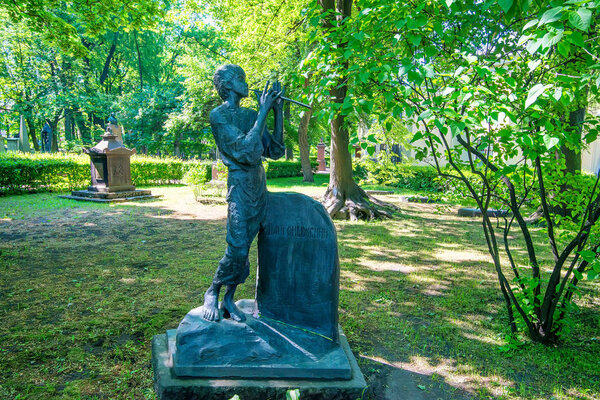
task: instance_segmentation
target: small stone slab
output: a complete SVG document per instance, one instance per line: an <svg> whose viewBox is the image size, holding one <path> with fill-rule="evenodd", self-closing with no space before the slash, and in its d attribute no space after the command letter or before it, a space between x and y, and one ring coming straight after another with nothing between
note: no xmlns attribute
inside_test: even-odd
<svg viewBox="0 0 600 400"><path fill-rule="evenodd" d="M195 378L177 377L172 371L173 362L169 350L169 345L174 346L174 330L167 340L167 333L154 336L152 342L152 362L154 373L154 384L157 395L160 400L208 399L229 399L236 394L243 400L254 400L285 399L286 390L299 389L302 400L354 400L361 397L367 389L365 380L351 351L347 341L340 328L339 337L340 345L351 366L351 379L347 380L339 379L321 380L317 378L307 379L248 379L226 378Z"/></svg>
<svg viewBox="0 0 600 400"><path fill-rule="evenodd" d="M113 192L100 192L85 190L74 191L69 195L60 195L57 197L81 201L86 201L102 203L121 202L154 199L162 197L162 195L152 195L150 190L137 190Z"/></svg>
<svg viewBox="0 0 600 400"><path fill-rule="evenodd" d="M467 217L479 217L483 215L481 210L477 208L472 208L462 207L464 208L459 208L458 212L458 216ZM492 217L500 217L508 215L510 213L506 210L487 209L487 216Z"/></svg>
<svg viewBox="0 0 600 400"><path fill-rule="evenodd" d="M393 191L385 190L365 190L365 192L369 194L384 195L391 195L395 193Z"/></svg>

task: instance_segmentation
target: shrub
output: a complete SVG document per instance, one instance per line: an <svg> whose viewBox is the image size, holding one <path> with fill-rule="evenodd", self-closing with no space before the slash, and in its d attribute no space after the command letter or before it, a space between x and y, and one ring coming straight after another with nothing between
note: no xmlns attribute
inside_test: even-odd
<svg viewBox="0 0 600 400"><path fill-rule="evenodd" d="M184 167L185 171L184 175L183 180L187 185L198 185L203 183L208 182L212 179L212 161L203 161L201 162L186 163Z"/></svg>
<svg viewBox="0 0 600 400"><path fill-rule="evenodd" d="M434 192L440 192L448 189L448 182L444 179L440 179L436 170L430 166L420 166L401 163L393 163L388 160L383 160L375 161L368 159L363 159L354 162L353 171L355 176L363 182L361 183L380 184L419 191Z"/></svg>
<svg viewBox="0 0 600 400"><path fill-rule="evenodd" d="M62 191L86 188L90 183L90 165L89 156L83 155L57 153L53 154L41 153L2 153L0 157L0 194L45 191ZM185 162L179 159L171 158L157 158L135 155L131 159L131 173L133 185L150 185L174 183L182 180L185 172L199 162Z"/></svg>
<svg viewBox="0 0 600 400"><path fill-rule="evenodd" d="M280 161L269 160L262 162L266 173L266 178L272 178L291 177L302 176L302 169L300 161ZM313 169L317 167L317 163L311 161L311 166Z"/></svg>

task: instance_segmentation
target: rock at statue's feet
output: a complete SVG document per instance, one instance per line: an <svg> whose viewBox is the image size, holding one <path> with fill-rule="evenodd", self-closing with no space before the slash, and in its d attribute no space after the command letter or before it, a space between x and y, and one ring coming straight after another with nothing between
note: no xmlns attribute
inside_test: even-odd
<svg viewBox="0 0 600 400"><path fill-rule="evenodd" d="M246 318L245 314L240 310L237 307L234 303L229 301L227 302L224 301L221 306L223 313L223 318L230 318L238 322L245 322Z"/></svg>

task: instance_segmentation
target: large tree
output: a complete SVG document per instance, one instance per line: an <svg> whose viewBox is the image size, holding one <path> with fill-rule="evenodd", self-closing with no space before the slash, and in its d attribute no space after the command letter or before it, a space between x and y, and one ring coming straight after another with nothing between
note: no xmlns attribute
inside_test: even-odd
<svg viewBox="0 0 600 400"><path fill-rule="evenodd" d="M315 48L303 63L306 70L313 74L311 80L317 83L317 88L311 88L313 99L325 103L325 109L319 114L329 119L331 134L331 164L330 181L323 199L324 204L329 214L334 218L357 220L387 217L391 215L389 206L375 199L358 186L353 177L352 160L349 150L350 142L350 121L348 117L354 112L353 104L355 92L350 83L351 75L355 73L354 66L350 66L349 55L361 49L354 46L349 35L352 25L353 0L319 0L319 8L315 10L310 20L315 29L312 39L315 43Z"/></svg>
<svg viewBox="0 0 600 400"><path fill-rule="evenodd" d="M533 340L553 344L563 330L577 285L586 273L591 279L598 275L600 264L597 255L600 244L596 223L600 215L600 197L596 185L580 175L564 173L564 158L557 161L555 155L563 146L580 152L582 144L597 138L596 120L585 118L577 129L567 115L578 112L587 101L587 92L597 97L600 78L598 71L597 2L537 3L528 7L528 2L435 1L415 3L357 0L357 13L345 17L335 28L343 27L344 42L339 40L327 50L335 52L344 68L332 89L347 85L346 100L338 107L342 110L362 110L378 115L382 121L391 115L416 128L415 141L420 144L420 155L435 165L442 176L462 182L468 195L483 211L482 228L505 301L511 329L515 332L521 324ZM551 273L545 273L534 236L523 215L528 207L541 206L547 235ZM492 207L511 210L496 225L485 212ZM518 242L513 238L515 228L525 245L526 261L517 256ZM574 211L567 219L553 211L566 204ZM351 91L362 94L359 100L348 95Z"/></svg>

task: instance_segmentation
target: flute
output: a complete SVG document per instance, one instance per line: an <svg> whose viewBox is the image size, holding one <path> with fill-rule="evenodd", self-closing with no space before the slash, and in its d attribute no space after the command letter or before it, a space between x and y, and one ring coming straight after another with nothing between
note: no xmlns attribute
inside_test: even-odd
<svg viewBox="0 0 600 400"><path fill-rule="evenodd" d="M280 98L285 101L289 101L290 102L301 106L309 109L313 108L311 106L301 102L285 97L281 96ZM250 89L254 92L259 96L261 95L263 91L258 89Z"/></svg>

